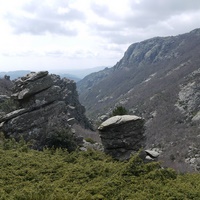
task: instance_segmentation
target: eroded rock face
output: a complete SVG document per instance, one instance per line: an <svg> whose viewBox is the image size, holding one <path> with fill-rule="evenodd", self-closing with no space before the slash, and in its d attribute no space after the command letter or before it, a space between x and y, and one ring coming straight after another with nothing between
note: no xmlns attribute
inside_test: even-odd
<svg viewBox="0 0 200 200"><path fill-rule="evenodd" d="M86 128L91 127L87 119L84 114L85 110L83 106L79 103L78 96L76 89L76 84L72 81L66 78L62 79L56 75L50 75L46 72L31 73L26 76L19 79L15 81L13 92L11 96L16 102L17 109L5 115L0 118L1 128L7 137L13 137L17 139L22 136L27 141L34 140L34 149L42 149L47 143L50 138L55 136L55 132L66 130L66 131L73 132L71 130L72 122L79 124Z"/></svg>
<svg viewBox="0 0 200 200"><path fill-rule="evenodd" d="M120 160L124 160L129 158L131 154L139 150L143 147L144 147L145 142L144 129L144 119L141 119L143 118L132 115L123 115L121 116L115 116L110 118L101 124L98 129L104 148L105 153L109 154L116 159Z"/></svg>

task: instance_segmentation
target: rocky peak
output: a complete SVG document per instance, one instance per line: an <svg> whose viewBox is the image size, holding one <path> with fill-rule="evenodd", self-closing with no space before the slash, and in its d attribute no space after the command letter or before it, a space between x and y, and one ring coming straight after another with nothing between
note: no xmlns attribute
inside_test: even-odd
<svg viewBox="0 0 200 200"><path fill-rule="evenodd" d="M78 96L76 89L76 85L74 81L65 78L63 79L56 75L49 75L47 71L43 71L37 73L33 72L19 79L14 82L14 87L13 92L10 97L14 99L16 109L12 112L8 113L0 118L1 128L7 137L13 137L17 139L22 135L26 141L34 140L34 148L38 149L42 149L46 145L46 141L56 132L67 130L70 132L72 124L76 123L81 125L81 126L89 129L90 125L84 114L85 110L83 106L79 103Z"/></svg>
<svg viewBox="0 0 200 200"><path fill-rule="evenodd" d="M178 42L179 38L170 36L172 37L157 37L150 39L137 43L135 43L131 45L130 46L125 53L123 58L113 67L116 69L118 69L126 67L130 67L134 64L135 67L141 66L145 64L150 64L155 63L164 59L172 59L178 57L178 53L177 49L179 45Z"/></svg>

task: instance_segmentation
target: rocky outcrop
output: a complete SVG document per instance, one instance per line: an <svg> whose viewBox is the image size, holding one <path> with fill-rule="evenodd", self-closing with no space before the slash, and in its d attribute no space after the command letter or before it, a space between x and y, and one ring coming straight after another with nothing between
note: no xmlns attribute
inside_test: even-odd
<svg viewBox="0 0 200 200"><path fill-rule="evenodd" d="M17 139L22 136L27 141L32 141L34 149L40 149L49 144L55 145L50 140L61 137L60 133L65 132L70 133L67 137L78 141L78 138L74 137L71 127L75 123L79 124L86 128L90 128L90 124L84 114L85 110L83 106L79 103L78 96L76 89L76 84L72 81L66 78L62 79L56 75L49 75L47 71L35 73L33 72L15 81L13 92L11 97L16 103L17 109L5 115L0 118L1 128L7 137L13 137Z"/></svg>
<svg viewBox="0 0 200 200"><path fill-rule="evenodd" d="M176 104L175 105L181 112L183 114L189 119L190 119L194 122L196 121L198 124L200 121L200 98L200 78L199 80L200 74L200 67L199 69L194 71L186 77L184 78L188 81L186 83L179 86L180 88L180 90L178 96L178 100Z"/></svg>
<svg viewBox="0 0 200 200"><path fill-rule="evenodd" d="M120 116L115 116L110 118L101 124L98 129L104 148L105 153L109 154L116 159L120 160L124 160L129 158L132 153L137 151L144 147L145 142L144 129L144 119L141 119L143 118L132 115L124 115Z"/></svg>

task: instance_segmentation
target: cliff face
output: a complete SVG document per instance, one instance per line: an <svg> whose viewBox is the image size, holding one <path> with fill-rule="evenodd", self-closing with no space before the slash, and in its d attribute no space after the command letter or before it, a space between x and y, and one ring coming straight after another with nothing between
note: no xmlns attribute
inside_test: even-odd
<svg viewBox="0 0 200 200"><path fill-rule="evenodd" d="M53 138L58 137L61 132L66 131L70 133L74 132L71 129L72 124L76 123L86 128L91 127L87 119L84 114L85 110L83 106L79 103L78 96L76 89L76 84L72 81L66 78L62 79L56 75L49 75L48 72L40 72L38 73L31 73L26 76L19 79L14 82L14 88L12 93L11 98L14 99L15 109L11 112L3 115L0 119L1 124L1 128L7 137L13 137L17 139L21 136L28 141L32 140L34 144L34 148L38 149L42 149L43 147L52 143ZM74 137L72 133L71 135L67 137ZM78 138L72 138L76 140ZM66 138L62 138L63 140Z"/></svg>
<svg viewBox="0 0 200 200"><path fill-rule="evenodd" d="M173 37L157 37L138 43L132 44L125 53L123 58L110 70L108 75L99 80L88 88L86 83L91 79L89 75L77 84L79 89L81 84L81 90L78 89L80 96L80 101L86 108L88 117L97 118L102 115L109 115L116 106L121 105L125 107L129 110L130 114L133 114L144 117L146 121L147 146L159 146L166 150L167 154L165 154L169 159L173 157L177 160L182 160L188 156L189 146L197 147L200 143L199 132L200 116L199 118L200 104L200 97L199 93L200 89L200 28L187 33Z"/></svg>

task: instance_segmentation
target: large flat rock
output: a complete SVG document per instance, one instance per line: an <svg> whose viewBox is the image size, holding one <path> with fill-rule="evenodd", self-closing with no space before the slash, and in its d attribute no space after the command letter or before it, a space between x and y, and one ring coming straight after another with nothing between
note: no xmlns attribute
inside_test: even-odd
<svg viewBox="0 0 200 200"><path fill-rule="evenodd" d="M140 120L143 118L133 115L120 115L122 116L117 115L119 116L114 116L103 122L98 128L98 130L104 131L106 129L113 126L124 124L132 121Z"/></svg>

